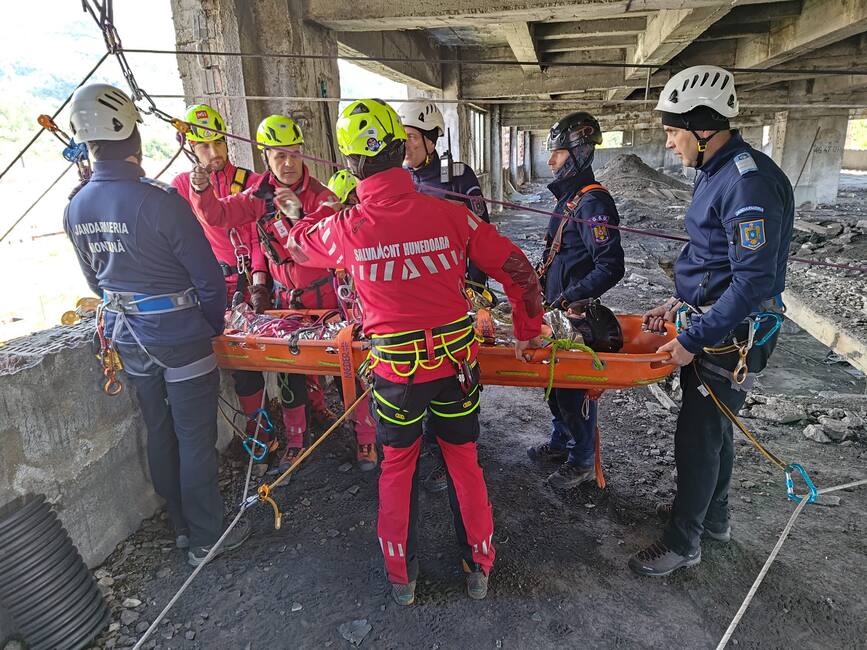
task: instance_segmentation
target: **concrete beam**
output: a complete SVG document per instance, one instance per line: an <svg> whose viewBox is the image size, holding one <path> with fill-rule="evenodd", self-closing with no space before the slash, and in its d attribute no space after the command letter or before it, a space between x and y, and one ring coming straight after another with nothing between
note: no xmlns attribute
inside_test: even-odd
<svg viewBox="0 0 867 650"><path fill-rule="evenodd" d="M521 67L524 72L539 72L541 69L538 64L539 59L537 54L532 32L529 24L525 22L502 25L501 32L505 38L513 52L517 61L537 62L532 65L522 65Z"/></svg>
<svg viewBox="0 0 867 650"><path fill-rule="evenodd" d="M504 23L548 21L554 16L559 20L589 20L614 17L626 14L643 14L660 10L681 9L686 5L696 9L720 6L721 0L612 0L545 0L534 2L523 0L481 0L471 3L464 0L441 0L435 3L409 2L391 3L380 0L358 0L348 3L335 2L331 0L306 0L305 18L337 31L363 31L380 30L385 26L394 30L424 29L437 27L499 25ZM748 3L757 3L765 0L747 0Z"/></svg>
<svg viewBox="0 0 867 650"><path fill-rule="evenodd" d="M731 4L727 4L687 9L675 9L661 11L649 19L646 31L639 35L635 52L632 59L633 63L645 65L663 65L679 54L701 34L731 10ZM646 75L646 70L639 68L627 68L625 75L626 80L634 80ZM617 89L612 91L609 97L614 100L625 99L631 91L627 89Z"/></svg>
<svg viewBox="0 0 867 650"><path fill-rule="evenodd" d="M636 46L636 37L633 33L605 36L590 36L584 37L543 41L539 43L540 52L545 55L552 53L575 51L618 49Z"/></svg>
<svg viewBox="0 0 867 650"><path fill-rule="evenodd" d="M783 298L786 305L786 316L791 319L815 338L842 356L855 367L867 374L867 342L858 339L843 329L840 322L835 321L817 312L808 305L808 301L803 298L793 289L787 287Z"/></svg>
<svg viewBox="0 0 867 650"><path fill-rule="evenodd" d="M580 92L588 90L605 90L627 85L622 69L583 69L579 71L563 68L552 68L543 72L525 73L516 68L508 67L493 71L475 66L462 70L462 82L463 98L470 99L533 96L543 93L551 94ZM653 82L657 85L662 85L669 76L667 70L653 74ZM629 81L628 87L637 87L644 84Z"/></svg>
<svg viewBox="0 0 867 650"><path fill-rule="evenodd" d="M816 49L832 44L867 30L867 0L835 0L832 4L825 0L805 0L799 17L774 23L769 33L762 37L742 42L739 47L736 59L736 67L768 67L784 63Z"/></svg>
<svg viewBox="0 0 867 650"><path fill-rule="evenodd" d="M576 51L552 53L546 54L545 59L545 63L601 63L624 62L629 48L622 48L618 49L581 51Z"/></svg>
<svg viewBox="0 0 867 650"><path fill-rule="evenodd" d="M490 131L490 158L491 192L493 200L503 201L503 171L502 148L502 137L501 110L500 105L495 105L491 108ZM502 212L502 206L495 204L491 206L491 212Z"/></svg>
<svg viewBox="0 0 867 650"><path fill-rule="evenodd" d="M340 32L336 33L339 56L364 56L373 59L389 58L424 59L431 62L422 63L415 61L354 61L353 63L400 83L405 83L433 90L442 89L442 80L441 65L436 61L441 58L439 47L433 44L419 32L389 31L374 31L372 32Z"/></svg>
<svg viewBox="0 0 867 650"><path fill-rule="evenodd" d="M714 25L714 28L735 25L743 25L753 23L765 23L786 18L792 18L800 15L803 4L802 0L785 0L783 1L756 5L752 4L740 4Z"/></svg>
<svg viewBox="0 0 867 650"><path fill-rule="evenodd" d="M735 24L722 26L714 25L693 41L696 42L703 42L741 38L752 37L758 34L765 34L770 28L770 22L756 22L754 23Z"/></svg>
<svg viewBox="0 0 867 650"><path fill-rule="evenodd" d="M646 16L629 17L594 20L586 20L570 22L540 23L536 26L535 35L537 40L545 40L571 38L582 36L597 36L603 34L611 35L620 34L635 34L645 30L647 22Z"/></svg>

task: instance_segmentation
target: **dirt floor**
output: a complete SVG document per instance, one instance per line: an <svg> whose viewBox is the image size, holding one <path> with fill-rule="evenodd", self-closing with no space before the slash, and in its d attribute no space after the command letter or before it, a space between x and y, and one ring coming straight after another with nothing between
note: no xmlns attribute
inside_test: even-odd
<svg viewBox="0 0 867 650"><path fill-rule="evenodd" d="M674 487L673 433L675 418L645 389L607 392L600 402L603 464L609 485L603 492L592 485L558 495L543 482L554 468L533 465L524 448L545 439L551 422L541 391L490 386L483 392L480 451L495 512L497 560L487 600L475 603L465 596L446 495L421 493L420 551L421 573L416 606L401 609L391 602L375 532L377 471L364 475L346 467L352 455L351 434L342 431L326 442L277 498L284 510L283 528L275 532L269 508L252 510L255 534L240 551L219 558L202 572L145 648L274 648L353 647L343 634L355 620L366 648L713 648L719 640L795 507L785 496L784 477L739 436L731 499L733 538L729 544L704 542L702 564L666 579L638 578L625 565L629 555L654 540L662 528L654 512L656 504L672 498ZM738 648L867 648L867 608L862 588L867 576L867 489L860 488L804 511L733 638ZM867 404L864 375L828 356L828 349L790 323L744 414L749 427L784 460L803 463L821 488L865 477L867 442L863 425ZM99 647L130 647L191 572L181 551L175 550L164 517L157 516L119 546L99 573L115 609L113 630L99 639ZM627 277L605 300L621 312L640 311L671 294L667 271L678 246L626 235ZM675 195L619 201L626 224L680 231L685 204ZM538 259L545 218L514 210L497 218L501 229ZM234 513L242 487L244 460L225 459L223 477L227 516ZM810 423L833 435L823 443L804 437ZM551 206L543 186L524 188L524 194L545 197L536 206Z"/></svg>

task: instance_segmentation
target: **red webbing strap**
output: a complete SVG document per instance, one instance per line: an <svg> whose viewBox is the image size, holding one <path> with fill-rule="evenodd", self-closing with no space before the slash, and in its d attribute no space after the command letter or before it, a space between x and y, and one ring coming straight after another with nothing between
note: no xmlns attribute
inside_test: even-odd
<svg viewBox="0 0 867 650"><path fill-rule="evenodd" d="M344 408L347 409L354 403L357 397L356 382L356 375L357 369L354 365L354 358L352 350L353 337L356 324L350 324L340 330L336 338L341 372L341 380L343 391Z"/></svg>

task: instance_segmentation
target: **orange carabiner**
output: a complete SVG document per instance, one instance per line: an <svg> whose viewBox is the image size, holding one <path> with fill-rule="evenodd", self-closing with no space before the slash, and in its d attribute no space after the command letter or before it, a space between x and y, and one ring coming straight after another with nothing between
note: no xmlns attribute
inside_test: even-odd
<svg viewBox="0 0 867 650"><path fill-rule="evenodd" d="M58 127L54 121L53 118L48 115L42 114L37 119L38 124L45 129L53 132L58 130Z"/></svg>

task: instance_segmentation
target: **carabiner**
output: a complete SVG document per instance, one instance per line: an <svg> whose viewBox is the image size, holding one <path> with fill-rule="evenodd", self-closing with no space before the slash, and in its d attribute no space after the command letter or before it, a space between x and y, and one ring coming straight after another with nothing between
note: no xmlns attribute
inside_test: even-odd
<svg viewBox="0 0 867 650"><path fill-rule="evenodd" d="M242 445L246 452L251 456L254 461L258 462L264 460L267 456L269 449L268 444L259 440L253 436L248 436ZM256 449L261 450L256 454Z"/></svg>
<svg viewBox="0 0 867 650"><path fill-rule="evenodd" d="M271 432L273 429L273 423L267 410L263 408L259 408L254 413L249 416L250 421L257 420L257 427L266 432ZM266 424L261 424L262 419ZM259 420L259 416L261 416L261 420Z"/></svg>
<svg viewBox="0 0 867 650"><path fill-rule="evenodd" d="M797 463L790 463L785 470L785 476L788 499L797 502L801 502L804 496L808 498L808 503L814 503L818 495L818 491L815 485L810 478L803 466ZM802 495L795 494L792 476L792 470L796 470L804 480L806 485L809 490L809 495Z"/></svg>

